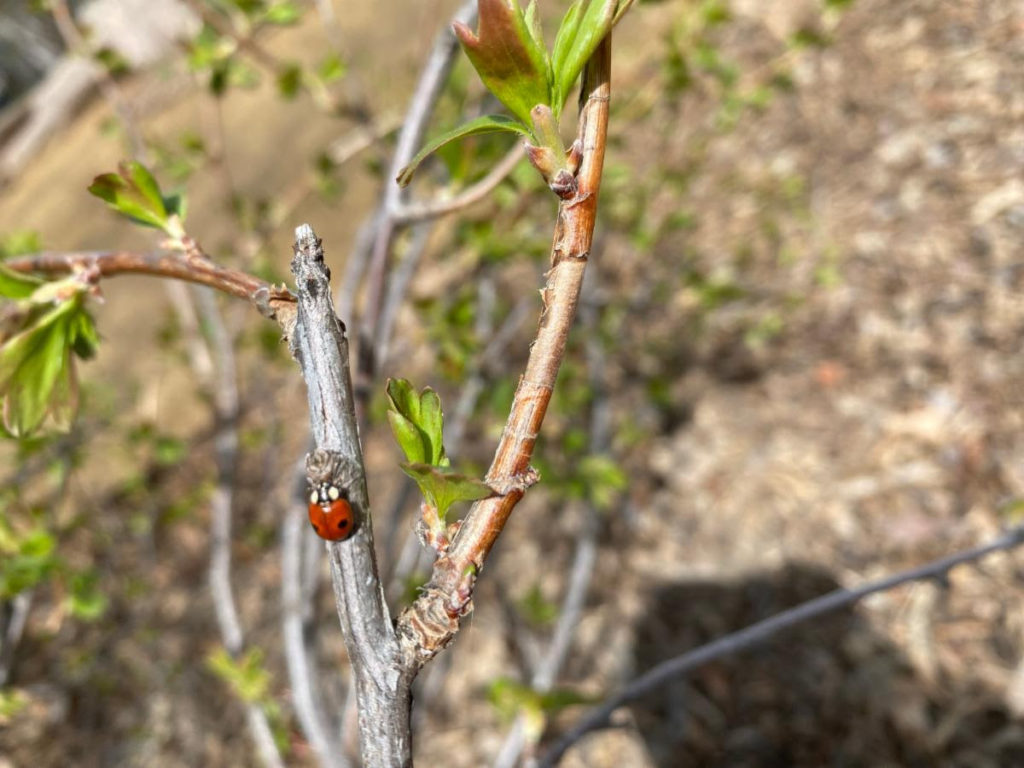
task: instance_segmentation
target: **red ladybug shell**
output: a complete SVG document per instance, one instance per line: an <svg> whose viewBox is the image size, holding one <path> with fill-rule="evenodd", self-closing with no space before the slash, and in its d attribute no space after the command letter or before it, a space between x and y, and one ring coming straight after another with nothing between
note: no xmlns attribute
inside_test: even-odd
<svg viewBox="0 0 1024 768"><path fill-rule="evenodd" d="M355 518L353 510L348 500L342 497L337 487L330 484L323 484L311 494L308 510L309 521L317 535L326 540L333 541L342 541L351 536L355 528Z"/></svg>

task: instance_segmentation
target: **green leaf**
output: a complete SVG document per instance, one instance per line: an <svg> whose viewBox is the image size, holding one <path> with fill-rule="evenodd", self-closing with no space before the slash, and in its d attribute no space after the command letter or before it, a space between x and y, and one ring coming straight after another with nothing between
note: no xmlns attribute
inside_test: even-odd
<svg viewBox="0 0 1024 768"><path fill-rule="evenodd" d="M0 296L12 299L25 299L32 295L43 282L42 280L33 276L14 271L0 263Z"/></svg>
<svg viewBox="0 0 1024 768"><path fill-rule="evenodd" d="M343 77L347 70L345 62L336 54L330 54L317 66L317 73L321 80L326 83L330 83Z"/></svg>
<svg viewBox="0 0 1024 768"><path fill-rule="evenodd" d="M404 463L400 465L403 471L417 483L424 497L437 511L439 517L444 520L448 510L452 505L461 501L476 501L493 495L494 491L485 482L469 476L457 473L447 468L423 463Z"/></svg>
<svg viewBox="0 0 1024 768"><path fill-rule="evenodd" d="M548 67L550 67L550 61L548 61L546 48L544 44L543 37L538 10L537 0L531 0L524 14L524 21L534 43L543 53ZM550 81L550 70L548 76Z"/></svg>
<svg viewBox="0 0 1024 768"><path fill-rule="evenodd" d="M49 575L58 564L54 554L56 542L52 535L44 529L38 528L30 531L21 538L13 542L14 547L4 547L4 556L0 561L0 600L7 600L36 585Z"/></svg>
<svg viewBox="0 0 1024 768"><path fill-rule="evenodd" d="M218 648L207 656L207 667L231 687L234 693L244 702L258 704L267 698L271 678L264 665L262 651L254 647L235 660L224 648Z"/></svg>
<svg viewBox="0 0 1024 768"><path fill-rule="evenodd" d="M0 690L0 725L6 725L29 705L30 699L23 690L16 688L4 688Z"/></svg>
<svg viewBox="0 0 1024 768"><path fill-rule="evenodd" d="M276 3L266 10L263 16L263 21L270 24L283 26L295 24L301 17L301 11L297 5L289 0L284 0L281 2Z"/></svg>
<svg viewBox="0 0 1024 768"><path fill-rule="evenodd" d="M400 186L404 187L408 185L421 163L431 154L443 146L455 140L474 135L498 132L515 132L532 139L532 135L527 125L517 120L501 115L487 115L472 120L435 138L426 145L399 174L396 180Z"/></svg>
<svg viewBox="0 0 1024 768"><path fill-rule="evenodd" d="M121 174L127 178L141 194L151 210L162 215L166 215L162 194L159 186L149 169L137 161L128 161L120 165Z"/></svg>
<svg viewBox="0 0 1024 768"><path fill-rule="evenodd" d="M107 202L111 208L141 224L164 230L169 234L173 234L170 228L169 215L158 184L147 168L134 160L119 165L119 174L110 173L97 176L89 187L89 192Z"/></svg>
<svg viewBox="0 0 1024 768"><path fill-rule="evenodd" d="M506 677L495 680L489 687L488 698L504 719L511 719L518 714L524 714L529 718L542 718L546 715L555 714L568 707L583 704L592 704L600 700L596 697L587 696L565 689L556 689L542 694L527 685Z"/></svg>
<svg viewBox="0 0 1024 768"><path fill-rule="evenodd" d="M544 47L535 37L517 0L478 0L479 22L476 35L462 23L455 23L454 30L465 52L487 88L524 124L529 124L531 109L538 104L551 105L549 65Z"/></svg>
<svg viewBox="0 0 1024 768"><path fill-rule="evenodd" d="M552 624L559 615L559 608L557 604L545 598L539 585L535 584L517 604L519 611L528 622L536 626L542 627Z"/></svg>
<svg viewBox="0 0 1024 768"><path fill-rule="evenodd" d="M94 51L93 56L98 63L106 69L109 74L116 77L127 73L131 71L131 65L128 59L115 49L110 47L104 47Z"/></svg>
<svg viewBox="0 0 1024 768"><path fill-rule="evenodd" d="M388 379L387 391L391 406L388 415L395 437L410 463L421 463L437 466L447 466L448 462L444 452L442 439L443 427L443 416L439 396L429 387L418 393L410 382L404 379Z"/></svg>
<svg viewBox="0 0 1024 768"><path fill-rule="evenodd" d="M32 230L17 230L0 237L0 259L8 258L14 256L36 252L42 249L41 240L38 233Z"/></svg>
<svg viewBox="0 0 1024 768"><path fill-rule="evenodd" d="M29 317L27 326L4 341L0 349L0 396L3 400L2 424L9 436L23 437L37 430L49 414L56 429L65 430L69 427L77 406L77 385L71 352L81 357L92 356L99 341L95 327L84 306L81 293L46 312Z"/></svg>
<svg viewBox="0 0 1024 768"><path fill-rule="evenodd" d="M286 99L293 99L297 94L302 84L303 73L300 64L291 62L284 65L277 77L277 84L279 93Z"/></svg>
<svg viewBox="0 0 1024 768"><path fill-rule="evenodd" d="M66 349L65 353L63 369L51 392L47 406L47 411L54 431L65 433L70 430L77 410L78 402L78 385L76 373L70 358L70 349Z"/></svg>
<svg viewBox="0 0 1024 768"><path fill-rule="evenodd" d="M611 507L619 493L628 487L628 478L620 466L610 456L594 454L585 457L579 462L578 470L590 501L600 510L606 510Z"/></svg>
<svg viewBox="0 0 1024 768"><path fill-rule="evenodd" d="M568 89L563 86L560 74L565 68L567 58L576 39L582 17L581 14L585 0L575 0L564 16L556 36L551 56L551 64L553 83L553 100L556 114L560 111L568 96Z"/></svg>
<svg viewBox="0 0 1024 768"><path fill-rule="evenodd" d="M46 414L46 407L59 375L65 366L67 335L67 315L73 308L73 302L64 302L38 319L34 325L7 340L0 349L0 392L3 396L3 423L6 430L17 438L37 430Z"/></svg>
<svg viewBox="0 0 1024 768"><path fill-rule="evenodd" d="M510 678L502 677L491 683L488 692L488 699L504 720L510 721L518 714L525 711L540 711L540 696L530 687Z"/></svg>
<svg viewBox="0 0 1024 768"><path fill-rule="evenodd" d="M611 29L615 19L618 0L589 0L584 3L570 8L563 20L563 29L559 30L552 59L553 95L552 108L557 118L561 111L575 82L596 48Z"/></svg>
<svg viewBox="0 0 1024 768"><path fill-rule="evenodd" d="M77 574L72 578L70 586L70 594L67 601L68 607L72 615L84 621L94 621L102 617L108 607L108 598L98 587L98 575L93 571Z"/></svg>
<svg viewBox="0 0 1024 768"><path fill-rule="evenodd" d="M415 424L395 411L388 411L387 416L394 435L407 459L425 462L430 452L429 442Z"/></svg>
<svg viewBox="0 0 1024 768"><path fill-rule="evenodd" d="M573 706L594 704L600 701L600 697L584 695L568 689L558 688L550 691L540 696L540 705L543 711L548 714L555 714L566 708Z"/></svg>
<svg viewBox="0 0 1024 768"><path fill-rule="evenodd" d="M428 388L419 393L409 381L402 379L388 379L387 390L390 406L388 417L393 432L408 461L400 465L403 471L416 481L425 499L436 511L439 518L443 521L448 509L458 501L473 501L487 497L495 493L486 483L470 476L453 472L443 447L443 414L440 399L432 389Z"/></svg>
<svg viewBox="0 0 1024 768"><path fill-rule="evenodd" d="M185 221L187 212L187 196L182 192L175 192L164 197L163 200L166 210L173 216L177 216L180 221Z"/></svg>

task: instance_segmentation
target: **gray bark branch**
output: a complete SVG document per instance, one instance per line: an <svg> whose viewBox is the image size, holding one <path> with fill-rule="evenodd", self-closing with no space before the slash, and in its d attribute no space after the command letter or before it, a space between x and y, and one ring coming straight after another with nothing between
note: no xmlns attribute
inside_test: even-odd
<svg viewBox="0 0 1024 768"><path fill-rule="evenodd" d="M345 486L358 521L355 533L345 541L327 543L337 608L357 690L362 757L367 768L392 768L412 765L410 718L412 672L402 668L394 627L385 603L374 554L368 495L356 420L345 330L335 314L321 243L307 224L296 229L295 257L292 263L298 298L297 320L290 344L293 355L300 364L306 382L312 434L317 449L337 457L346 469Z"/></svg>

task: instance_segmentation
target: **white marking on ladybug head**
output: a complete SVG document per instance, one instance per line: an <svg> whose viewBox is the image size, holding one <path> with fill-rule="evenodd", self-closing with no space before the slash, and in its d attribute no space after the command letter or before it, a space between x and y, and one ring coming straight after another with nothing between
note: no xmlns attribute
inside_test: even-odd
<svg viewBox="0 0 1024 768"><path fill-rule="evenodd" d="M329 485L327 492L328 498L332 501L337 501L340 497L340 492L338 488L333 485Z"/></svg>
<svg viewBox="0 0 1024 768"><path fill-rule="evenodd" d="M319 494L317 490L314 490L310 495L310 503L318 503L319 499Z"/></svg>

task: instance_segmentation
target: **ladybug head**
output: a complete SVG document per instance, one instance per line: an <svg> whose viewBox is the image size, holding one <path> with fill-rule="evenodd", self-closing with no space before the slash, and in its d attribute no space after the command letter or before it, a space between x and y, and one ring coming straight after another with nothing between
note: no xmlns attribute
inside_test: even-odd
<svg viewBox="0 0 1024 768"><path fill-rule="evenodd" d="M333 502L337 501L343 497L341 490L335 484L328 482L323 482L313 489L310 495L310 504L318 504L325 507L329 507Z"/></svg>

